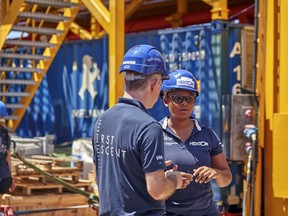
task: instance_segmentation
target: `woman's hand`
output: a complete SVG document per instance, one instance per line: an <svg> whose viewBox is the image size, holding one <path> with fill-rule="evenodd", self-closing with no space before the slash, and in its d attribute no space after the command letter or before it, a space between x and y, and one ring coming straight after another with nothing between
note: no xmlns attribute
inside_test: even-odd
<svg viewBox="0 0 288 216"><path fill-rule="evenodd" d="M216 177L218 173L215 169L213 169L210 167L204 166L202 166L198 168L193 170L194 174L193 172L193 177L196 177L195 182L203 183L207 183L210 182L211 179L216 179Z"/></svg>

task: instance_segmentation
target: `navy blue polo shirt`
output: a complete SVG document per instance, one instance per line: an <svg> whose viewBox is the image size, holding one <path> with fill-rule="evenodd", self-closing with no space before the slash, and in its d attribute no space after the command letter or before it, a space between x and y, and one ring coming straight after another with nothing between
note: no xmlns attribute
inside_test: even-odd
<svg viewBox="0 0 288 216"><path fill-rule="evenodd" d="M0 125L0 179L8 177L11 177L11 172L8 164L7 157L8 152L10 148L10 138L8 134L8 130L7 129Z"/></svg>
<svg viewBox="0 0 288 216"><path fill-rule="evenodd" d="M99 192L99 205L100 215L118 215L163 215L165 206L164 202L156 201L148 194L146 186L145 175L147 173L165 169L163 138L163 131L161 125L153 118L149 115L141 102L132 99L120 98L117 104L103 113L98 119L94 126L92 142L94 151L94 162L96 166L96 170Z"/></svg>
<svg viewBox="0 0 288 216"><path fill-rule="evenodd" d="M206 166L211 167L211 157L222 153L222 146L220 140L212 129L208 127L201 127L199 123L196 119L192 119L195 123L194 128L189 138L183 143L173 132L168 126L168 118L166 117L160 121L161 124L164 131L164 142L165 160L172 160L172 166L177 163L178 167L178 170L193 174L193 170L201 166ZM217 207L213 199L213 194L210 182L205 184L193 181L183 190L177 190L166 202L166 206L167 212L173 213L177 215L190 215L197 216L215 213L218 212Z"/></svg>

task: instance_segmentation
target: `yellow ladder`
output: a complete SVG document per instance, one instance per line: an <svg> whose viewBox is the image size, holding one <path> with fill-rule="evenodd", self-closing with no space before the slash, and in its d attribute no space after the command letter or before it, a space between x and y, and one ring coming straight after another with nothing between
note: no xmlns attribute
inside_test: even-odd
<svg viewBox="0 0 288 216"><path fill-rule="evenodd" d="M10 131L14 132L19 124L25 113L25 112L58 51L64 40L71 24L77 15L81 5L79 0L12 0L14 1L5 0L1 2L2 16L0 30L0 99L5 102L10 114L6 118ZM15 38L11 38L12 33L19 35Z"/></svg>

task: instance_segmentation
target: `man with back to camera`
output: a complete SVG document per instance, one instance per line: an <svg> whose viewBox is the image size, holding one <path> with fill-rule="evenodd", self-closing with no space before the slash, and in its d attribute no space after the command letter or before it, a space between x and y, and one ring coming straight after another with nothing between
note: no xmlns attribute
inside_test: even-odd
<svg viewBox="0 0 288 216"><path fill-rule="evenodd" d="M162 79L169 79L167 73L164 59L160 52L154 47L149 45L137 45L128 50L125 55L120 69L120 73L125 72L125 89L124 96L118 100L117 104L103 113L98 119L94 125L92 142L94 151L94 162L96 166L96 175L98 183L99 193L99 215L164 215L164 200L173 194L176 189L184 188L189 184L192 179L192 175L176 171L176 166L171 170L165 172L165 167L163 141L163 132L159 123L147 113L146 109L152 108L158 98L161 89Z"/></svg>

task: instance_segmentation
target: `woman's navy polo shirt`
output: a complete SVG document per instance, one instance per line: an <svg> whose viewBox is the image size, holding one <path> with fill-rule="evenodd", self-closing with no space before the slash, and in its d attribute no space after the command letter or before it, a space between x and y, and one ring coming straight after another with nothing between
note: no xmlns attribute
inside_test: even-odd
<svg viewBox="0 0 288 216"><path fill-rule="evenodd" d="M211 157L222 153L222 146L220 140L212 129L207 127L201 127L199 123L196 119L192 119L195 124L194 128L189 138L183 143L172 131L168 126L168 119L167 117L160 121L160 122L164 131L164 142L165 160L172 160L172 165L177 164L179 169L177 170L193 174L193 170L201 166L206 166L211 167ZM210 214L214 213L218 211L215 203L213 199L213 194L210 182L205 184L193 181L183 190L177 190L166 202L166 208L168 212L174 213L177 215L192 215L194 216Z"/></svg>

